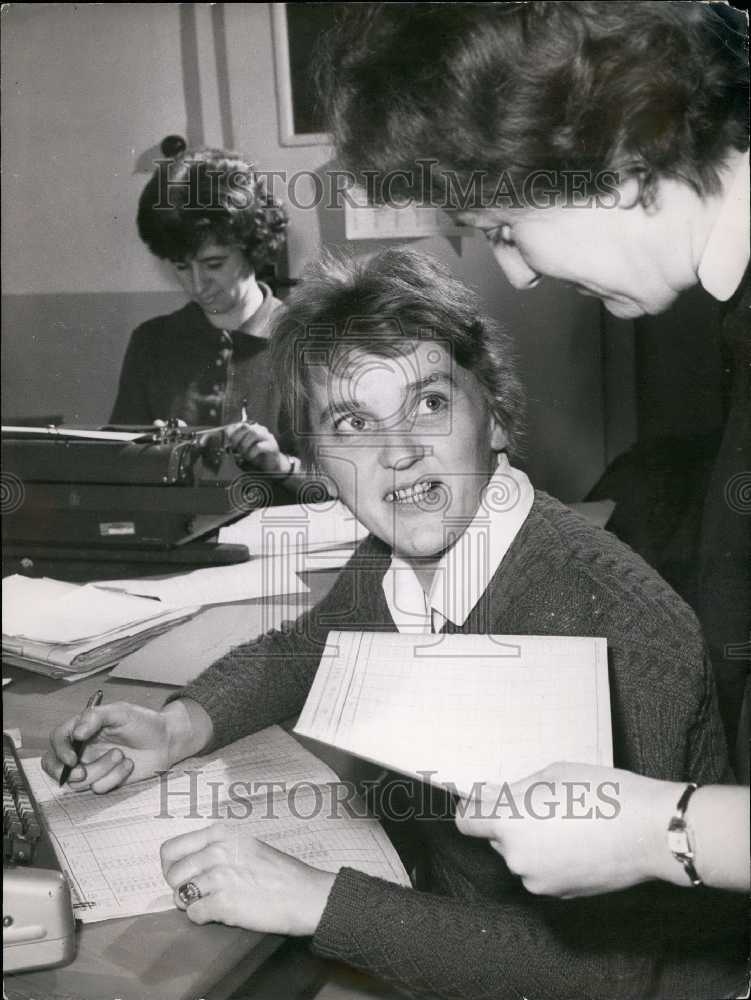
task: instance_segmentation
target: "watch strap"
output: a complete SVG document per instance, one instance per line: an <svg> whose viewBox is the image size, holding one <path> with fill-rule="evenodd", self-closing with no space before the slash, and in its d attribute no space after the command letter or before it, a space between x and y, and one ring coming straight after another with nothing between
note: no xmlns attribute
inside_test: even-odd
<svg viewBox="0 0 751 1000"><path fill-rule="evenodd" d="M681 795L676 805L676 813L671 817L668 827L668 845L671 852L684 869L692 885L696 887L704 885L696 870L694 852L685 818L685 813L692 795L699 786L694 783L689 783Z"/></svg>

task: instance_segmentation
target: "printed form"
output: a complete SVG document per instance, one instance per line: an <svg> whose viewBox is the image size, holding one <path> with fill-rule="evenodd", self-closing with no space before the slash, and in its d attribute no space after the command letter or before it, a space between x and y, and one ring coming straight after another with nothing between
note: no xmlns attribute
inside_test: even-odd
<svg viewBox="0 0 751 1000"><path fill-rule="evenodd" d="M162 875L159 850L165 840L222 820L240 831L238 841L241 861L243 843L253 837L316 867L334 872L345 866L407 886L411 884L399 858L379 823L348 804L347 791L334 772L281 728L273 726L222 749L214 757L189 759L172 768L168 776L128 785L103 796L61 788L42 770L40 757L21 761L44 817L62 867L71 883L77 916L86 923L173 909L173 896Z"/></svg>
<svg viewBox="0 0 751 1000"><path fill-rule="evenodd" d="M332 631L295 732L382 765L468 795L476 782L509 783L534 773L555 760L612 765L612 744L606 639L579 637L444 634L422 635L382 632Z"/></svg>

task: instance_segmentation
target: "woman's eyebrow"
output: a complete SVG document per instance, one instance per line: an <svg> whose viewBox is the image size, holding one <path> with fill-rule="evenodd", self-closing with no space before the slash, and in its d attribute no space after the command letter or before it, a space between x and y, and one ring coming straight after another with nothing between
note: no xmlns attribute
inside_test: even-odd
<svg viewBox="0 0 751 1000"><path fill-rule="evenodd" d="M405 399L425 389L439 385L446 385L453 388L457 384L449 372L432 372L423 377L411 381L404 386L403 393ZM348 414L356 411L367 416L372 416L369 410L353 398L349 400L342 400L331 402L322 410L319 416L319 423L332 423L336 417L342 414Z"/></svg>
<svg viewBox="0 0 751 1000"><path fill-rule="evenodd" d="M321 412L319 416L319 422L323 424L327 422L333 423L335 418L342 414L350 414L354 412L367 412L367 410L362 408L354 398L349 400L343 400L329 403Z"/></svg>
<svg viewBox="0 0 751 1000"><path fill-rule="evenodd" d="M409 392L415 392L432 386L445 384L454 387L456 383L452 375L448 372L439 371L430 373L424 377L415 380L407 384L406 389Z"/></svg>
<svg viewBox="0 0 751 1000"><path fill-rule="evenodd" d="M200 263L206 263L223 260L227 258L228 254L220 251L203 256L196 256L194 259Z"/></svg>

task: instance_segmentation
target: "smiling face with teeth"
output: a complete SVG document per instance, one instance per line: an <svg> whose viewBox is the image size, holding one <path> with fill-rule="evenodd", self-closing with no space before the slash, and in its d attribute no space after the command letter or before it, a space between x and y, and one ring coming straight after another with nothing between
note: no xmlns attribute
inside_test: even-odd
<svg viewBox="0 0 751 1000"><path fill-rule="evenodd" d="M403 558L417 562L437 558L465 530L477 511L482 491L496 466L497 453L506 446L506 437L475 375L455 363L443 341L403 339L395 350L383 355L354 349L323 378L314 380L310 387L310 417L318 466L335 481L341 499L358 519Z"/></svg>

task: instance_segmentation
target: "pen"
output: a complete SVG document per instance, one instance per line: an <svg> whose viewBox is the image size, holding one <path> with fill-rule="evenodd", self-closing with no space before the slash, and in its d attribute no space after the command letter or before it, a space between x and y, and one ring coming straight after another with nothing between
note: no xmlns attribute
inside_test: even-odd
<svg viewBox="0 0 751 1000"><path fill-rule="evenodd" d="M101 704L103 697L103 691L99 689L89 699L85 709L90 709L96 707ZM80 758L86 744L86 740L74 740L72 746L77 758L77 763L80 762ZM67 783L74 766L65 765L61 773L59 781L60 788Z"/></svg>
<svg viewBox="0 0 751 1000"><path fill-rule="evenodd" d="M247 403L247 398L242 400L241 413L241 420L244 424L248 422Z"/></svg>

